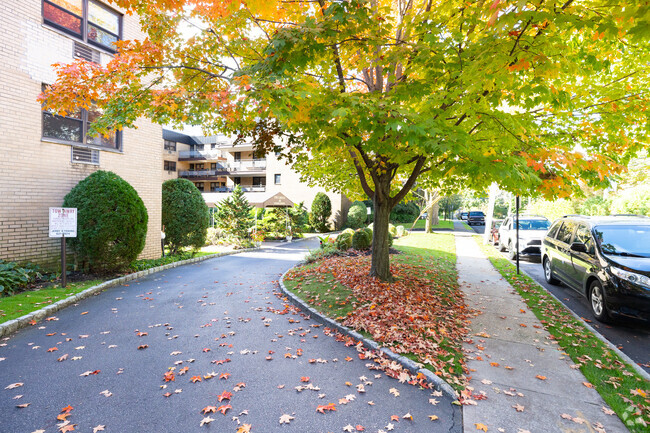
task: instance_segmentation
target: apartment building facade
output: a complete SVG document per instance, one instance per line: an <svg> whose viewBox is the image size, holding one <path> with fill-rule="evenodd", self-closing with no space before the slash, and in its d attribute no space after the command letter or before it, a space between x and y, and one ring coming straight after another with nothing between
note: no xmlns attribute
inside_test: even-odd
<svg viewBox="0 0 650 433"><path fill-rule="evenodd" d="M331 222L339 229L344 222L350 202L345 195L320 188L311 187L300 181L300 175L273 153L263 155L257 154L252 143L233 144L233 140L225 135L203 136L192 136L165 129L163 133L163 160L164 180L177 177L185 178L193 182L201 192L208 206L212 207L232 193L234 185L240 185L250 204L261 207L276 195L281 194L295 204L303 202L308 211L318 191L327 194L332 204L332 215Z"/></svg>
<svg viewBox="0 0 650 433"><path fill-rule="evenodd" d="M48 208L61 206L65 195L80 181L96 170L110 170L122 177L135 188L147 207L149 223L146 245L141 258L160 257L162 156L159 147L162 140L162 127L145 120L137 121L138 128L117 132L108 137L88 137L86 131L97 112L86 110L63 117L42 110L37 98L43 87L56 80L51 64L80 58L104 64L114 56L113 41L120 39L136 39L142 37L137 16L127 15L106 1L90 0L23 0L14 2L0 2L0 17L2 33L0 72L0 146L3 152L0 161L0 259L33 262L52 266L58 262L59 240L48 238Z"/></svg>

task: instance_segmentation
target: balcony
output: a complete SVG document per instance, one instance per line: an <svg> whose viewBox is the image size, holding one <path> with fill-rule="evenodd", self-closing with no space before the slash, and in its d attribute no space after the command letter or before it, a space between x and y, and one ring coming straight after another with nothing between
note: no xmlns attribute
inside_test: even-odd
<svg viewBox="0 0 650 433"><path fill-rule="evenodd" d="M187 178L195 180L206 180L218 178L222 177L227 174L225 168L218 166L216 170L195 170L179 171L179 177L183 178Z"/></svg>
<svg viewBox="0 0 650 433"><path fill-rule="evenodd" d="M216 149L209 149L207 150L197 150L183 151L179 151L179 160L183 161L186 160L218 160L225 161L225 158L223 158L220 151Z"/></svg>
<svg viewBox="0 0 650 433"><path fill-rule="evenodd" d="M243 192L266 192L266 188L265 184L260 186L242 186L241 188ZM231 187L218 187L205 192L228 193L232 193L235 189Z"/></svg>
<svg viewBox="0 0 650 433"><path fill-rule="evenodd" d="M264 171L266 168L266 159L252 159L250 160L241 160L232 162L225 165L228 172L237 172Z"/></svg>

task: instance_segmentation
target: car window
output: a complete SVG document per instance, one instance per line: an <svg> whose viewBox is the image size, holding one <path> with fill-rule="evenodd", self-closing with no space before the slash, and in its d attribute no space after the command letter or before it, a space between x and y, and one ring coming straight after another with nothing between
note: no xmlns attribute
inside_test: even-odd
<svg viewBox="0 0 650 433"><path fill-rule="evenodd" d="M588 254L594 254L594 242L589 229L586 225L580 224L577 229L575 235L574 242L579 242L583 243L586 247Z"/></svg>
<svg viewBox="0 0 650 433"><path fill-rule="evenodd" d="M560 222L556 222L551 228L547 234L548 237L551 238L555 238L559 228L560 228L561 224L561 220Z"/></svg>
<svg viewBox="0 0 650 433"><path fill-rule="evenodd" d="M594 233L599 243L602 250L605 254L623 255L643 257L650 257L650 251L647 249L650 244L650 226L646 225L628 226L617 226L611 225L609 226L599 226L594 229Z"/></svg>
<svg viewBox="0 0 650 433"><path fill-rule="evenodd" d="M510 220L509 218L506 218L503 222L501 226L502 227L505 229L507 229L509 224Z"/></svg>
<svg viewBox="0 0 650 433"><path fill-rule="evenodd" d="M576 225L575 222L569 221L564 221L557 235L557 239L560 241L568 244L571 240L574 229Z"/></svg>

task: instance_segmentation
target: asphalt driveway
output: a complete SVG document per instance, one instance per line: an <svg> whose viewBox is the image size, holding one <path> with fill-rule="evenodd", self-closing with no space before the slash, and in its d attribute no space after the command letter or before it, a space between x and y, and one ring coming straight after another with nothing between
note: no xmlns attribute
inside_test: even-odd
<svg viewBox="0 0 650 433"><path fill-rule="evenodd" d="M396 380L366 366L370 362L359 358L357 348L338 340L312 319L288 308L277 292L278 277L302 258L308 247L315 248L318 241L305 241L206 261L161 272L106 291L0 341L0 433L60 432L73 431L92 432L247 432L327 432L358 431L445 432L462 430L460 409L449 398Z"/></svg>

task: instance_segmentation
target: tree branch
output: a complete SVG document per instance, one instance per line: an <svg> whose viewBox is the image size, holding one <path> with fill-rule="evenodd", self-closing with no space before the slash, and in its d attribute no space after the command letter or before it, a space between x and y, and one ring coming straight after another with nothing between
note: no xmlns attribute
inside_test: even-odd
<svg viewBox="0 0 650 433"><path fill-rule="evenodd" d="M403 199L413 186L418 177L422 172L422 168L427 159L427 156L419 156L412 172L400 191L392 198L389 197L389 204L391 208L393 207Z"/></svg>

